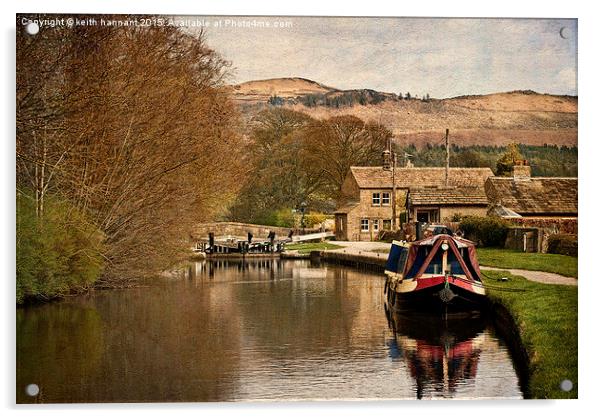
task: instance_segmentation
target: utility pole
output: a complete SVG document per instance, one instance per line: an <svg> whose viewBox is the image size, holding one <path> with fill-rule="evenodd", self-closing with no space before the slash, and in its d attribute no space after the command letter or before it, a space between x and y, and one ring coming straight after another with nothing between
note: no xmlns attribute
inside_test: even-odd
<svg viewBox="0 0 602 418"><path fill-rule="evenodd" d="M395 174L397 162L397 154L391 151L392 159L393 159L392 164L392 196L391 194L392 202L392 231L396 231L397 227L397 222L396 199L396 191Z"/></svg>
<svg viewBox="0 0 602 418"><path fill-rule="evenodd" d="M450 159L449 144L449 129L446 129L445 137L446 157L445 179L445 186L449 188L449 163Z"/></svg>

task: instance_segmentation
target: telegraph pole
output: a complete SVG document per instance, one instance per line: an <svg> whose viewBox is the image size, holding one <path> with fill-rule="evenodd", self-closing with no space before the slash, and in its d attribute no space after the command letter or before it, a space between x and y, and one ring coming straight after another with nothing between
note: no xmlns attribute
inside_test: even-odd
<svg viewBox="0 0 602 418"><path fill-rule="evenodd" d="M397 154L391 151L392 159L393 159L392 163L392 193L391 198L392 196L392 231L396 231L397 227L397 222L396 199L396 190L395 177L395 173L397 162Z"/></svg>
<svg viewBox="0 0 602 418"><path fill-rule="evenodd" d="M450 159L449 144L449 129L446 129L445 137L446 157L445 179L445 186L449 188L449 163Z"/></svg>

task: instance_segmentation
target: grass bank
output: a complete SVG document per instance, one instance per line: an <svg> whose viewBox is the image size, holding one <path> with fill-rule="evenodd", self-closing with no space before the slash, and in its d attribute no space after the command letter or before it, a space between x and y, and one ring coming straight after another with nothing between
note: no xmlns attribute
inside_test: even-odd
<svg viewBox="0 0 602 418"><path fill-rule="evenodd" d="M295 250L302 254L311 252L312 251L317 251L338 249L344 247L326 242L321 242L319 243L307 243L291 244L287 244L285 247L286 250Z"/></svg>
<svg viewBox="0 0 602 418"><path fill-rule="evenodd" d="M478 248L477 251L479 263L484 266L540 271L555 273L569 277L577 277L577 267L578 261L577 257L555 254L527 253L505 249L489 248Z"/></svg>
<svg viewBox="0 0 602 418"><path fill-rule="evenodd" d="M521 340L529 359L528 372L529 377L528 390L530 397L540 399L577 398L578 367L577 308L577 286L570 286L543 284L529 281L522 277L510 275L502 271L490 271L484 283L495 288L488 288L488 296L492 301L504 307L509 312L518 328ZM573 390L566 392L560 389L560 383L567 378L573 383ZM496 280L502 277L510 277L507 283Z"/></svg>

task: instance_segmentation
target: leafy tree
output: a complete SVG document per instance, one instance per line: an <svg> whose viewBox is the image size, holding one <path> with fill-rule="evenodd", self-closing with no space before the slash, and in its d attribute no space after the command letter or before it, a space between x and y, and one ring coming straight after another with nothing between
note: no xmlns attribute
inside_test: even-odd
<svg viewBox="0 0 602 418"><path fill-rule="evenodd" d="M36 201L32 192L24 193L18 192L17 197L17 217L16 274L17 304L32 299L47 300L70 293L88 289L97 279L103 267L103 235L90 220L89 216L66 202L54 196L46 196L43 216L38 216Z"/></svg>
<svg viewBox="0 0 602 418"><path fill-rule="evenodd" d="M501 176L510 176L512 172L512 168L516 162L524 159L520 152L518 145L516 143L512 143L507 146L506 151L496 163L496 175Z"/></svg>
<svg viewBox="0 0 602 418"><path fill-rule="evenodd" d="M281 209L290 211L311 195L319 185L305 169L301 155L303 148L303 137L300 133L305 127L315 122L312 118L302 113L280 108L274 108L261 113L253 120L251 156L249 162L250 166L248 179L230 210L230 218L234 220L262 223L276 225L277 213Z"/></svg>

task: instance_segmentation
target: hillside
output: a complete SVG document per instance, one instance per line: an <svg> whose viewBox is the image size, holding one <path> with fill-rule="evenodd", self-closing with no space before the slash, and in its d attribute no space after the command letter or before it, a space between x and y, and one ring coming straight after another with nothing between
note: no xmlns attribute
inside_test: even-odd
<svg viewBox="0 0 602 418"><path fill-rule="evenodd" d="M278 96L284 98L293 98L310 94L322 94L338 90L310 80L296 77L291 78L281 78L251 81L243 83L233 86L233 94L236 101L247 103L265 103L272 96Z"/></svg>
<svg viewBox="0 0 602 418"><path fill-rule="evenodd" d="M427 101L416 99L399 99L396 94L376 92L372 90L351 90L343 91L301 78L286 78L247 82L234 87L234 98L247 119L268 106L267 100L272 96L284 98L282 106L305 113L319 119L346 114L354 115L366 121L379 121L393 131L396 141L402 145L413 143L418 146L429 144L440 144L445 128L450 128L452 143L459 145L503 145L513 142L535 145L547 144L573 146L577 145L577 117L578 97L542 94L531 91L517 91L484 95L463 96L446 99L431 99Z"/></svg>

